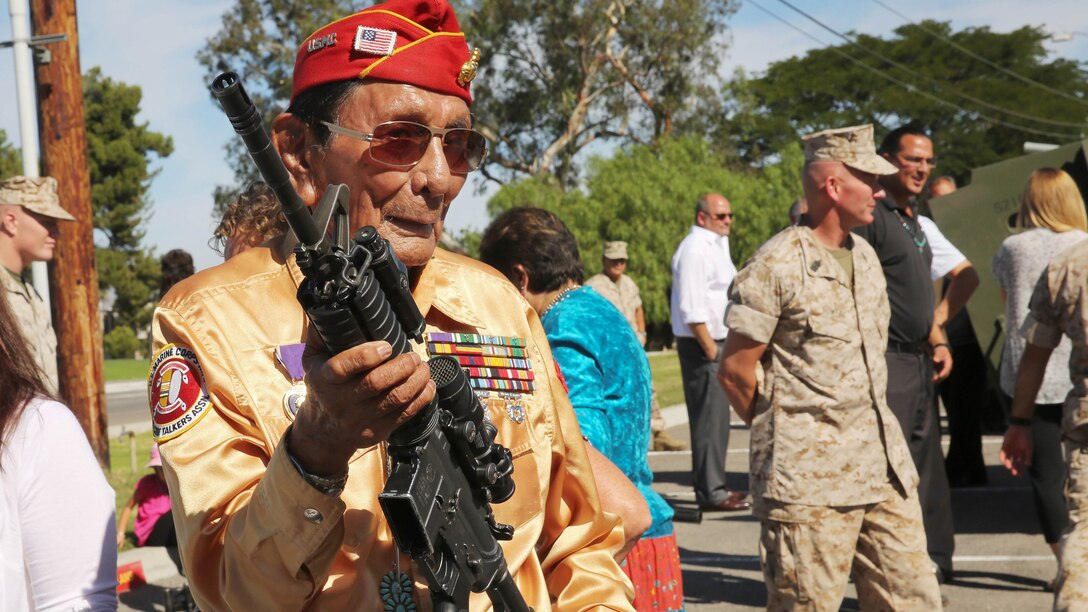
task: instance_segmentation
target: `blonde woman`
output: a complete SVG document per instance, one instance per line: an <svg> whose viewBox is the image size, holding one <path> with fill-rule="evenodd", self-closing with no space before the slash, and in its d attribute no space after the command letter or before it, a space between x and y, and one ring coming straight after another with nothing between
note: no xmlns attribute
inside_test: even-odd
<svg viewBox="0 0 1088 612"><path fill-rule="evenodd" d="M1006 335L1000 380L1002 391L1012 397L1018 367L1024 348L1024 340L1019 331L1028 313L1028 302L1041 274L1052 258L1088 237L1088 223L1084 202L1076 184L1066 172L1053 168L1042 168L1033 172L1025 188L1017 223L1019 231L1005 240L993 257L992 268L1000 287L1005 306ZM1046 541L1057 556L1058 542L1069 521L1063 491L1066 471L1061 444L1062 403L1071 387L1067 366L1071 347L1068 338L1063 338L1048 365L1043 384L1036 399L1036 410L1031 424L1034 448L1030 469L1036 509Z"/></svg>

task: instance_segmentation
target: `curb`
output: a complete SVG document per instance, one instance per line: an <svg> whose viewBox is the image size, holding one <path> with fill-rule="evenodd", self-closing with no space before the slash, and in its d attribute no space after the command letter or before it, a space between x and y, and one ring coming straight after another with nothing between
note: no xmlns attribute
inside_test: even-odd
<svg viewBox="0 0 1088 612"><path fill-rule="evenodd" d="M127 394L139 392L146 392L147 386L147 381L143 379L136 379L132 380L110 381L105 383L105 394Z"/></svg>

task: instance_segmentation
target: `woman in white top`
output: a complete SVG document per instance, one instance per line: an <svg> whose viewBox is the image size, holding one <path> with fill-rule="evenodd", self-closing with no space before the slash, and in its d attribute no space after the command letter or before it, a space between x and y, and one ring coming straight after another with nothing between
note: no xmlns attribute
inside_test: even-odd
<svg viewBox="0 0 1088 612"><path fill-rule="evenodd" d="M49 398L29 350L4 296L0 296L0 610L6 612L34 610L56 612L116 610L115 494L104 477L79 423L67 407Z"/></svg>
<svg viewBox="0 0 1088 612"><path fill-rule="evenodd" d="M1088 224L1084 203L1076 184L1069 175L1060 169L1042 168L1033 172L1024 191L1017 223L1020 232L1007 238L993 257L992 268L998 282L1005 305L1006 338L1001 368L1000 385L1005 394L1012 396L1025 341L1019 332L1028 312L1029 299L1043 271L1052 258L1088 236ZM1036 508L1046 541L1057 556L1059 539L1069 522L1063 492L1066 470L1061 444L1062 403L1071 387L1067 366L1071 347L1068 338L1063 338L1047 367L1045 378L1038 395L1032 426L1034 449L1030 468Z"/></svg>

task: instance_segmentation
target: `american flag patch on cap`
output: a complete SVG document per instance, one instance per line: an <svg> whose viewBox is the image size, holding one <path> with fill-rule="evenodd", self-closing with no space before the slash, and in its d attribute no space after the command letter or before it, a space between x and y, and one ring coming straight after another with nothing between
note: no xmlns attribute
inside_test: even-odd
<svg viewBox="0 0 1088 612"><path fill-rule="evenodd" d="M456 357L468 376L472 389L522 392L532 392L535 387L531 360L527 358L526 343L523 338L458 333L432 332L428 336L427 349L429 355L451 355Z"/></svg>
<svg viewBox="0 0 1088 612"><path fill-rule="evenodd" d="M393 31L364 26L359 26L357 30L353 45L353 50L374 55L380 55L387 56L392 55L397 37L397 33Z"/></svg>

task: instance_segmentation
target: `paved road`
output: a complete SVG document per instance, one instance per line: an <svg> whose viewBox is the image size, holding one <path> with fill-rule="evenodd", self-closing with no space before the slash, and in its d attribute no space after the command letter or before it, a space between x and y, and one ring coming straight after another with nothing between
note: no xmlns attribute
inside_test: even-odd
<svg viewBox="0 0 1088 612"><path fill-rule="evenodd" d="M1030 485L1026 480L1014 478L996 464L1001 437L988 435L983 441L990 482L986 487L953 489L952 498L957 547L954 559L956 581L942 588L949 601L949 610L1019 612L1049 609L1053 597L1042 589L1056 572L1056 564L1041 535L1032 504ZM758 558L758 521L748 513L705 513L702 524L676 523L683 570L686 607L689 612L764 609L767 600ZM674 498L691 500L690 453L651 453L650 463L655 473L655 490ZM727 461L729 487L747 490L748 431L741 426L733 429ZM853 585L849 586L843 610L858 610ZM687 424L678 424L669 428L676 437L688 439Z"/></svg>
<svg viewBox="0 0 1088 612"><path fill-rule="evenodd" d="M952 490L957 549L954 560L957 581L943 587L950 610L1020 612L1049 609L1053 597L1042 589L1057 567L1042 538L1033 509L1028 481L1011 477L997 463L1000 436L986 436L983 445L991 484L985 487ZM766 598L758 556L758 522L748 513L706 513L702 524L676 523L688 612L737 611L764 609ZM692 500L689 452L651 453L650 462L655 474L655 489L669 497L683 501ZM111 394L107 401L112 428L126 422L133 428L146 421L142 390ZM739 425L733 429L727 461L729 487L747 490L748 430ZM162 610L163 586L177 586L177 578L122 596L121 610ZM688 436L684 407L671 407L664 412L672 435L687 440ZM852 585L848 587L843 610L858 610Z"/></svg>
<svg viewBox="0 0 1088 612"><path fill-rule="evenodd" d="M133 431L137 432L150 431L151 427L148 409L147 389L145 380L111 382L106 384L106 404L108 424L108 432L111 437L118 436L124 432Z"/></svg>

